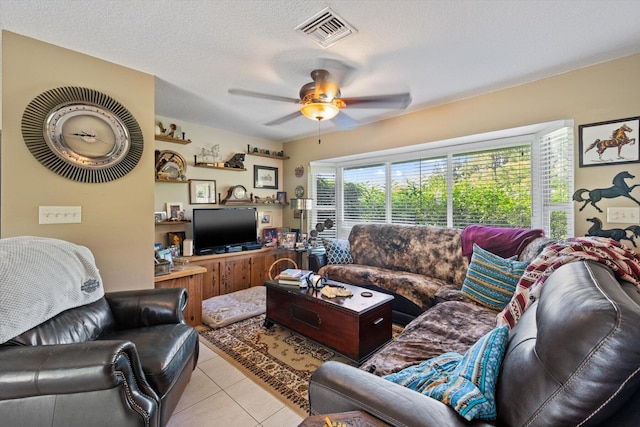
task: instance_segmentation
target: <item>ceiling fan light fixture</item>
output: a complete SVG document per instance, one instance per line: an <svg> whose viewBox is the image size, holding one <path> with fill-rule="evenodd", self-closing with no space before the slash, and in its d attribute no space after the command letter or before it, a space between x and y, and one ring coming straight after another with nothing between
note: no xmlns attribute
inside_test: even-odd
<svg viewBox="0 0 640 427"><path fill-rule="evenodd" d="M300 110L303 115L309 119L321 121L322 120L329 120L335 117L339 112L339 107L333 103L313 102L303 105Z"/></svg>

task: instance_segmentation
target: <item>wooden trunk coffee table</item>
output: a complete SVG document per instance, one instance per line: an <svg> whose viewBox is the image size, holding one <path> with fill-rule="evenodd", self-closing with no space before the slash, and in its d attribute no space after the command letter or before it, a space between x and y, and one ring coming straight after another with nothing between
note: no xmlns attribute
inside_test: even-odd
<svg viewBox="0 0 640 427"><path fill-rule="evenodd" d="M325 297L317 290L287 285L280 285L274 281L267 281L265 285L267 289L265 326L269 327L276 323L330 348L360 364L377 349L392 338L392 324L391 317L393 296L351 285L334 282L328 282L343 286L354 294L350 297L337 297L332 299Z"/></svg>
<svg viewBox="0 0 640 427"><path fill-rule="evenodd" d="M349 412L323 415L317 415L308 417L297 427L322 427L340 425L345 425L349 427L391 427L390 425L362 411L353 411ZM329 419L330 424L326 423Z"/></svg>

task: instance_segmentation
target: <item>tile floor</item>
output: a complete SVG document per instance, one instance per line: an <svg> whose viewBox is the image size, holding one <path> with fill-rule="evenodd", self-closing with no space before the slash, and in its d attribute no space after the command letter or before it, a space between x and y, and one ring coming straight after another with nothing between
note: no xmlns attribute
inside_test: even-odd
<svg viewBox="0 0 640 427"><path fill-rule="evenodd" d="M166 427L204 427L208 426L243 427L295 427L302 422L303 418L275 397L258 385L221 357L201 343L198 365L193 373L192 378Z"/></svg>

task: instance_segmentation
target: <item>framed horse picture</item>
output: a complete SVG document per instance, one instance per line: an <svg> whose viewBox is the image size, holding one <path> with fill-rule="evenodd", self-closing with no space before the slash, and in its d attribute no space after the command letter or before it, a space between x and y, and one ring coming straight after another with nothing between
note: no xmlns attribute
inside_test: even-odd
<svg viewBox="0 0 640 427"><path fill-rule="evenodd" d="M637 143L639 137L640 117L633 117L617 120L579 125L579 167L587 167L640 162L640 143Z"/></svg>

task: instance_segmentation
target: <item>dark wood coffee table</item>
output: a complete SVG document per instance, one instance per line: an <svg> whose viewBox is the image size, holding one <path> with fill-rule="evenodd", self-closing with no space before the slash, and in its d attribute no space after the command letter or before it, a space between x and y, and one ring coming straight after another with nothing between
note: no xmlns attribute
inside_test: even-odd
<svg viewBox="0 0 640 427"><path fill-rule="evenodd" d="M354 294L350 297L338 297L333 299L322 296L319 290L282 285L274 281L267 281L265 285L267 289L265 326L269 327L276 323L330 348L335 350L350 359L360 364L376 350L392 338L392 322L391 317L393 296L351 285L339 283Z"/></svg>
<svg viewBox="0 0 640 427"><path fill-rule="evenodd" d="M323 415L317 415L308 417L297 427L326 427L328 419L331 425L338 425L342 424L351 427L390 427L390 425L362 411L353 411L349 412Z"/></svg>

